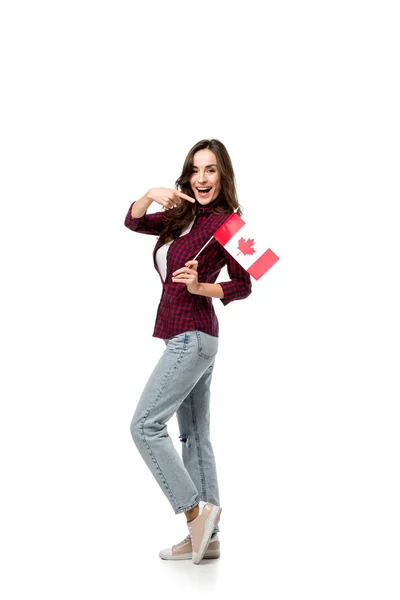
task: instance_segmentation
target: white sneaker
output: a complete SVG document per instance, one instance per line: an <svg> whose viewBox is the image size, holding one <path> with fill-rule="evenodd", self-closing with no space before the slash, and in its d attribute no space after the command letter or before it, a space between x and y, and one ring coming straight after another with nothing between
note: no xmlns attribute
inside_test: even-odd
<svg viewBox="0 0 400 600"><path fill-rule="evenodd" d="M205 554L215 527L219 521L222 508L209 502L201 501L199 503L199 514L195 519L187 523L191 537L192 545L192 560L194 564L199 564Z"/></svg>

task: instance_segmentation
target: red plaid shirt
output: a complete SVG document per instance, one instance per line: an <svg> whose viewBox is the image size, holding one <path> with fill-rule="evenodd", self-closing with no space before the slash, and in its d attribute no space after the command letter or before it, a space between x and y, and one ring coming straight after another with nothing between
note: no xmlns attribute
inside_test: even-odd
<svg viewBox="0 0 400 600"><path fill-rule="evenodd" d="M212 297L193 294L188 291L186 284L173 282L171 274L178 269L184 267L186 262L192 259L224 221L228 218L229 214L213 214L211 205L198 205L196 217L190 232L173 240L170 245L167 255L166 281L163 281L155 259L156 252L162 245L158 238L153 251L153 262L163 285L162 294L157 311L155 326L152 336L166 339L185 331L197 329L214 336L219 335L219 325L212 301ZM223 288L224 296L220 300L225 305L234 300L244 299L252 293L252 285L250 276L247 272L217 240L213 239L198 256L198 282L214 283L222 269L226 264L230 280L217 283ZM137 218L131 218L131 210L136 201L134 201L129 208L124 225L130 229L139 233L159 236L164 226L164 212L149 213Z"/></svg>

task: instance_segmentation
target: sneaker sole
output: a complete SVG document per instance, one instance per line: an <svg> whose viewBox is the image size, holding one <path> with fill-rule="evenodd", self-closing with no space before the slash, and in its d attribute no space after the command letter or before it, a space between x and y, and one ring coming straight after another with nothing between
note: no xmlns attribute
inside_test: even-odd
<svg viewBox="0 0 400 600"><path fill-rule="evenodd" d="M158 555L164 560L183 560L192 559L192 553L183 553L185 554L177 555L173 555L163 556L162 554ZM220 558L220 552L217 550L207 550L204 556L203 555L203 559L215 559Z"/></svg>
<svg viewBox="0 0 400 600"><path fill-rule="evenodd" d="M218 522L222 511L221 507L214 506L210 514L207 519L205 524L205 528L202 540L198 552L194 557L194 552L192 555L192 560L194 564L198 564L204 557L214 529Z"/></svg>

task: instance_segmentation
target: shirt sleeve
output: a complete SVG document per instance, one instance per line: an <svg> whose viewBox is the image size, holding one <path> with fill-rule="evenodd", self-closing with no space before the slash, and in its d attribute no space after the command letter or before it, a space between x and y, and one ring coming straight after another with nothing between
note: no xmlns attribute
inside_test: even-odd
<svg viewBox="0 0 400 600"><path fill-rule="evenodd" d="M224 292L224 297L219 299L225 305L234 300L244 299L250 295L252 291L252 284L250 275L233 257L229 252L222 247L225 256L227 268L230 279L229 281L219 282Z"/></svg>
<svg viewBox="0 0 400 600"><path fill-rule="evenodd" d="M164 227L164 212L161 211L153 213L145 214L141 217L133 218L131 215L131 210L136 201L134 201L130 206L124 222L125 226L134 231L145 234L156 235L160 235Z"/></svg>

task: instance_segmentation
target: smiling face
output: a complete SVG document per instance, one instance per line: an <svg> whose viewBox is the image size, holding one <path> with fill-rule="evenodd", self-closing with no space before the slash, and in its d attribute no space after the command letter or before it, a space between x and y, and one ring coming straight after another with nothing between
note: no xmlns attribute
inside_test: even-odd
<svg viewBox="0 0 400 600"><path fill-rule="evenodd" d="M195 153L193 157L193 171L190 180L190 184L196 199L201 205L206 205L211 203L219 194L221 189L220 182L220 176L215 155L210 149L202 149ZM205 188L204 192L200 191Z"/></svg>

